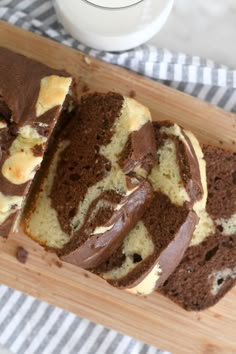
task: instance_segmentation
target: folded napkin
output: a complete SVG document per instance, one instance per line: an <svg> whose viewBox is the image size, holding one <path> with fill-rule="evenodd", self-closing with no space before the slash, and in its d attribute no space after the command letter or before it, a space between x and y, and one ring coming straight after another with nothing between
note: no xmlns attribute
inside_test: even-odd
<svg viewBox="0 0 236 354"><path fill-rule="evenodd" d="M161 49L148 45L144 45L134 50L118 53L99 52L83 45L69 35L57 21L51 0L0 0L0 19L4 20L28 30L50 38L69 46L76 48L88 54L113 64L122 66L165 84L223 108L229 111L236 112L236 71L231 70L210 60L178 53L171 52L166 49ZM129 337L95 324L87 320L9 288L4 285L0 285L0 343L16 354L124 354L148 354L167 353L142 343Z"/></svg>

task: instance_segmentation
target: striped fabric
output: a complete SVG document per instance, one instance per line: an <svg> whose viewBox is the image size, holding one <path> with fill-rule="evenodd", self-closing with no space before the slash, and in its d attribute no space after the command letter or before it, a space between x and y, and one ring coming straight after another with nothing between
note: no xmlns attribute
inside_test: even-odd
<svg viewBox="0 0 236 354"><path fill-rule="evenodd" d="M122 66L182 91L212 103L229 111L236 112L236 72L206 59L188 56L184 54L171 52L165 49L158 49L152 46L144 45L134 50L117 54L97 51L84 46L69 35L57 21L51 0L0 0L0 18L11 23L80 50L86 53L111 63ZM166 353L128 337L79 317L2 285L0 285L0 343L16 354L149 354Z"/></svg>
<svg viewBox="0 0 236 354"><path fill-rule="evenodd" d="M5 347L10 349L13 353L22 354L132 354L149 354L168 353L164 352L135 340L129 337L108 329L60 309L52 306L26 295L2 285L0 287L0 343Z"/></svg>

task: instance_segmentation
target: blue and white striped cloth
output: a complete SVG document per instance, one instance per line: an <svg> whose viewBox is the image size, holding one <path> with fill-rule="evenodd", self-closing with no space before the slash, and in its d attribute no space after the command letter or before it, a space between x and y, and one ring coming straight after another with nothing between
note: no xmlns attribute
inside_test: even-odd
<svg viewBox="0 0 236 354"><path fill-rule="evenodd" d="M57 21L51 0L0 0L0 18L11 23L80 50L86 53L111 63L122 66L182 91L219 106L229 111L236 112L236 71L230 70L226 67L208 60L179 53L174 53L164 49L158 49L152 46L144 45L134 50L123 52L119 54L95 51L81 44L70 36ZM16 354L128 354L149 354L166 353L126 336L100 326L67 312L2 285L0 285L0 343Z"/></svg>

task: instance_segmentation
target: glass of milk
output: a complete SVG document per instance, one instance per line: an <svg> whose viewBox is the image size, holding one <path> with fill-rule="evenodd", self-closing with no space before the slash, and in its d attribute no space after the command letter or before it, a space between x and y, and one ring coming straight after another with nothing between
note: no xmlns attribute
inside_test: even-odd
<svg viewBox="0 0 236 354"><path fill-rule="evenodd" d="M54 0L54 4L58 18L68 33L81 42L88 46L99 50L112 51L121 51L133 48L147 41L157 33L162 27L166 21L172 9L174 0Z"/></svg>

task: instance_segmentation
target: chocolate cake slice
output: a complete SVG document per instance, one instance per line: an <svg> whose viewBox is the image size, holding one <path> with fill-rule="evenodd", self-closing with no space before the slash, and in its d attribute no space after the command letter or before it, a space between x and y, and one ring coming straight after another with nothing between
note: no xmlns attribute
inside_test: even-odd
<svg viewBox="0 0 236 354"><path fill-rule="evenodd" d="M0 75L1 79L0 84L0 236L7 237L12 228L16 227L16 217L22 206L23 201L32 180L43 158L44 152L49 138L61 111L65 98L69 91L71 83L71 78L64 72L52 69L36 61L30 59L4 48L0 48Z"/></svg>
<svg viewBox="0 0 236 354"><path fill-rule="evenodd" d="M143 178L150 172L155 160L155 140L149 110L134 100L115 93L102 94L96 93L83 97L80 105L60 137L58 146L51 162L46 176L38 186L38 193L34 193L33 197L27 206L23 222L23 229L31 237L44 246L54 251L65 261L86 268L96 267L110 256L115 249L119 247L127 233L133 228L144 212L152 197L153 192L150 183Z"/></svg>
<svg viewBox="0 0 236 354"><path fill-rule="evenodd" d="M203 149L206 162L207 173L208 195L207 204L205 212L202 216L194 234L190 245L184 255L183 259L175 271L168 279L160 290L162 294L167 296L186 310L193 310L197 311L205 309L217 303L236 283L236 153L228 152L221 149L205 145Z"/></svg>
<svg viewBox="0 0 236 354"><path fill-rule="evenodd" d="M154 190L154 198L142 218L124 240L123 244L116 250L108 260L92 271L99 275L112 285L139 294L149 294L164 282L179 263L189 243L198 220L197 214L205 207L207 190L206 185L205 163L199 143L194 136L177 125L169 122L154 123L155 136L157 147L157 161L148 178Z"/></svg>

